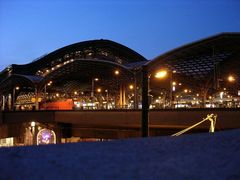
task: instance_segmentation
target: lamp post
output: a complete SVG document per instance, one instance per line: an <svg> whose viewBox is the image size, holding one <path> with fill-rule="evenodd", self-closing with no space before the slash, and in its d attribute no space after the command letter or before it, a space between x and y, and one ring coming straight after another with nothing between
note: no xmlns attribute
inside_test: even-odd
<svg viewBox="0 0 240 180"><path fill-rule="evenodd" d="M231 83L235 82L236 78L232 75L229 75L228 78L227 78L230 83Z"/></svg>
<svg viewBox="0 0 240 180"><path fill-rule="evenodd" d="M147 67L148 66L144 65L142 67L142 116L141 127L141 131L142 137L147 137L149 132L149 115L148 111L149 111L148 92L148 88L149 79L148 74Z"/></svg>
<svg viewBox="0 0 240 180"><path fill-rule="evenodd" d="M175 106L173 106L174 104L174 93L176 89L176 82L174 80L174 75L176 72L176 70L172 70L174 71L171 71L170 76L170 106L171 108Z"/></svg>
<svg viewBox="0 0 240 180"><path fill-rule="evenodd" d="M17 86L13 88L12 99L12 110L16 109L15 108L15 103L16 91L18 91L20 89L19 86Z"/></svg>
<svg viewBox="0 0 240 180"><path fill-rule="evenodd" d="M148 70L147 65L143 65L142 68L142 114L141 129L142 137L147 137L149 134L149 85L151 74L148 73ZM159 79L163 78L167 75L167 71L165 70L160 70L162 71L158 71L154 76Z"/></svg>
<svg viewBox="0 0 240 180"><path fill-rule="evenodd" d="M233 74L229 75L228 74L227 80L230 84L234 85L235 83L235 88L234 87L233 85L230 89L232 89L232 93L238 96L240 96L240 91L238 88L237 90L238 86L239 88L238 81L239 83L238 78L236 75L231 75ZM234 98L232 98L232 107L236 107L236 101L235 103ZM235 92L234 93L235 89L236 87L236 89L237 91Z"/></svg>
<svg viewBox="0 0 240 180"><path fill-rule="evenodd" d="M135 89L136 89L136 87L135 88L133 84L130 84L128 87L130 91L131 94L134 89L134 93L133 96L134 96L134 104L133 104L133 108L135 109L136 103L135 103L135 99L137 99L135 97L136 96ZM128 104L131 104L131 103L129 103L129 100L131 100L132 97L129 98L128 100ZM129 108L131 108L131 106L128 106ZM130 102L131 102L131 101Z"/></svg>
<svg viewBox="0 0 240 180"><path fill-rule="evenodd" d="M92 78L92 85L91 96L93 100L94 94L94 89L95 81L98 81L100 79L96 78Z"/></svg>
<svg viewBox="0 0 240 180"><path fill-rule="evenodd" d="M137 80L136 71L134 71L134 88L135 86L134 91L134 109L138 109L138 98L137 85Z"/></svg>
<svg viewBox="0 0 240 180"><path fill-rule="evenodd" d="M109 97L108 90L105 90L106 94L106 109L108 109L109 99Z"/></svg>
<svg viewBox="0 0 240 180"><path fill-rule="evenodd" d="M47 91L47 86L51 86L52 85L52 81L49 81L48 83L44 85L44 110L46 110L46 105L47 101L46 97Z"/></svg>
<svg viewBox="0 0 240 180"><path fill-rule="evenodd" d="M114 74L116 79L116 83L117 83L116 87L117 91L116 89L117 94L116 92L115 97L115 109L118 105L119 106L118 109L120 107L121 109L122 100L121 85L121 83L119 86L119 79L120 71L118 70L114 70ZM119 102L117 102L117 99L118 95L117 95L119 92Z"/></svg>

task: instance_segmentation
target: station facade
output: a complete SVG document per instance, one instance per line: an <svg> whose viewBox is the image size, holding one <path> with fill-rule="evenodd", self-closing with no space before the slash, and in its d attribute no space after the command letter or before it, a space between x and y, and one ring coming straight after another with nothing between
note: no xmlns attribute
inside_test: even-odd
<svg viewBox="0 0 240 180"><path fill-rule="evenodd" d="M63 110L76 111L129 109L136 110L142 108L142 68L146 67L148 76L148 85L149 107L151 109L201 108L240 108L240 33L223 33L182 46L159 56L151 60L148 60L138 53L127 47L112 41L106 40L96 40L81 42L67 46L45 55L25 65L19 65L13 64L5 68L0 75L0 103L2 112L17 111L53 111ZM21 125L23 137L18 140L25 144L29 144L33 143L37 144L55 142L57 141L56 134L55 125L50 123L44 124L38 124L38 122L22 122ZM7 128L8 123L3 121L0 125L2 129ZM1 137L8 138L10 137L2 133ZM31 137L34 131L35 137ZM12 142L11 138L8 142Z"/></svg>

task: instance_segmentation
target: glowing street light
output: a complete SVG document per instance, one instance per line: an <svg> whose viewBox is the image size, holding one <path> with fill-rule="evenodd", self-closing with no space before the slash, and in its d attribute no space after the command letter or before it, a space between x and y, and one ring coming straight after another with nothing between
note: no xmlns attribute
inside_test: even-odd
<svg viewBox="0 0 240 180"><path fill-rule="evenodd" d="M114 73L115 75L119 75L120 74L119 70L115 70Z"/></svg>
<svg viewBox="0 0 240 180"><path fill-rule="evenodd" d="M167 71L165 70L160 70L162 71L158 71L155 75L156 78L161 79L165 77L166 77L167 73Z"/></svg>
<svg viewBox="0 0 240 180"><path fill-rule="evenodd" d="M13 86L12 100L11 104L12 108L11 106L12 110L14 110L15 106L15 99L16 91L17 91L21 88L18 86L14 87Z"/></svg>
<svg viewBox="0 0 240 180"><path fill-rule="evenodd" d="M228 81L230 82L234 82L236 80L234 76L230 75L228 77Z"/></svg>
<svg viewBox="0 0 240 180"><path fill-rule="evenodd" d="M97 91L99 94L101 92L101 88L98 88Z"/></svg>
<svg viewBox="0 0 240 180"><path fill-rule="evenodd" d="M92 78L92 87L91 96L93 99L94 95L94 82L100 81L99 80L99 78Z"/></svg>
<svg viewBox="0 0 240 180"><path fill-rule="evenodd" d="M134 87L131 83L131 85L129 85L129 89L132 90L134 89Z"/></svg>
<svg viewBox="0 0 240 180"><path fill-rule="evenodd" d="M46 84L49 86L53 85L52 84L52 81L50 81Z"/></svg>
<svg viewBox="0 0 240 180"><path fill-rule="evenodd" d="M150 134L148 133L149 131L149 86L151 74L149 74L148 67L147 65L143 65L142 68L142 110L141 129L142 137L146 137ZM154 77L158 79L161 79L167 76L167 70L160 70L154 74Z"/></svg>
<svg viewBox="0 0 240 180"><path fill-rule="evenodd" d="M32 121L31 123L31 127L35 127L36 123L37 122Z"/></svg>
<svg viewBox="0 0 240 180"><path fill-rule="evenodd" d="M175 91L176 89L176 82L172 82L172 91Z"/></svg>
<svg viewBox="0 0 240 180"><path fill-rule="evenodd" d="M53 82L53 81L50 80L47 84L44 85L44 109L46 109L47 103L47 86L51 86Z"/></svg>

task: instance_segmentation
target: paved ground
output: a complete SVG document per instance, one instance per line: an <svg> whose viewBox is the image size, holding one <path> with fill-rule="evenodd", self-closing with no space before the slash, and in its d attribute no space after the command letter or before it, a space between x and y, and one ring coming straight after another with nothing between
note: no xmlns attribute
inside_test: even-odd
<svg viewBox="0 0 240 180"><path fill-rule="evenodd" d="M203 134L187 135L179 137L169 137L143 138L123 140L107 142L68 144L64 144L34 147L0 148L0 179L80 179L172 179L240 179L240 129L236 130L220 132L213 134Z"/></svg>

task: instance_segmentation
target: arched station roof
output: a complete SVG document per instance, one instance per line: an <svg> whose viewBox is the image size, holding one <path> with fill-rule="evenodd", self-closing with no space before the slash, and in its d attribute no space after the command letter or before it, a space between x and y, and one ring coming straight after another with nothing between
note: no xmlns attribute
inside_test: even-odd
<svg viewBox="0 0 240 180"><path fill-rule="evenodd" d="M127 80L130 80L133 75L132 71L128 69L124 66L118 63L101 60L101 61L97 60L77 59L75 59L63 66L61 66L45 76L43 80L40 82L39 87L40 89L44 87L44 85L48 83L49 81L53 81L55 86L56 84L59 88L60 86L63 91L71 91L76 90L76 86L82 86L83 84L87 84L91 83L92 79L92 78L96 78L100 79L99 82L101 84L114 84L114 81L119 81L119 82ZM121 73L117 76L114 74L117 69ZM114 89L113 85L110 89ZM66 89L65 85L69 86Z"/></svg>
<svg viewBox="0 0 240 180"><path fill-rule="evenodd" d="M216 76L221 79L223 79L230 73L234 74L235 76L240 77L240 33L222 33L214 36L191 43L172 50L157 57L150 61L146 64L148 68L149 73L153 73L160 69L168 69L169 71L176 72L174 76L181 79L183 81L201 86L208 81L211 80L213 81L214 71ZM240 79L238 78L238 84Z"/></svg>
<svg viewBox="0 0 240 180"><path fill-rule="evenodd" d="M0 75L0 82L6 82L7 77L12 77L8 80L15 78L14 74L18 74L24 80L24 76L31 77L30 79L39 79L41 76L40 84L44 84L48 80L52 78L63 77L67 80L67 77L76 78L83 78L82 81L87 78L93 77L94 73L110 77L110 68L119 68L127 74L131 74L129 70L140 69L142 65L147 65L149 73L153 73L161 68L166 68L172 71L176 71L175 77L187 83L194 84L199 86L213 78L214 70L217 75L218 73L218 78L224 78L223 75L229 73L235 74L238 77L240 77L240 33L223 33L191 43L172 50L157 57L150 61L148 61L141 55L125 46L109 40L94 40L77 43L61 48L38 59L28 64L22 65L13 65L5 69ZM238 78L239 83L240 78Z"/></svg>
<svg viewBox="0 0 240 180"><path fill-rule="evenodd" d="M22 65L12 65L12 69L13 73L20 74L37 75L41 75L45 73L45 71L49 70L54 67L58 65L73 59L85 59L92 60L90 59L108 61L116 63L124 66L130 63L133 63L141 61L147 61L144 57L131 49L118 43L108 40L100 40L94 40L81 42L66 46L50 53L28 64Z"/></svg>
<svg viewBox="0 0 240 180"><path fill-rule="evenodd" d="M15 87L18 86L22 86L31 87L33 89L44 79L40 76L24 75L18 74L14 74L12 75L11 75L0 82L0 92L5 93L3 92L10 91Z"/></svg>
<svg viewBox="0 0 240 180"><path fill-rule="evenodd" d="M147 63L148 68L149 72L153 71L160 67L168 67L178 72L185 73L191 75L197 75L199 79L199 77L203 76L208 73L208 71L213 69L214 63L219 63L226 60L230 59L234 56L239 54L240 48L240 33L223 33L204 39L188 44L172 50L159 56L158 56Z"/></svg>
<svg viewBox="0 0 240 180"><path fill-rule="evenodd" d="M47 82L47 81L55 79L59 86L63 83L68 81L77 79L78 83L80 82L87 81L95 76L99 77L104 75L108 78L112 76L111 71L114 69L119 69L123 72L119 78L124 78L123 76L124 72L128 78L131 73L129 69L131 69L131 64L148 61L144 57L139 54L131 49L118 43L112 41L106 40L94 40L81 42L70 45L59 49L39 58L32 62L28 64L22 65L16 65L14 64L6 68L0 75L0 82L11 80L11 83L15 78L17 79L26 77L26 79L39 79L40 76L42 78L38 83L38 88L42 89ZM31 80L28 82L33 82L31 86L35 83ZM62 80L57 80L59 78Z"/></svg>

